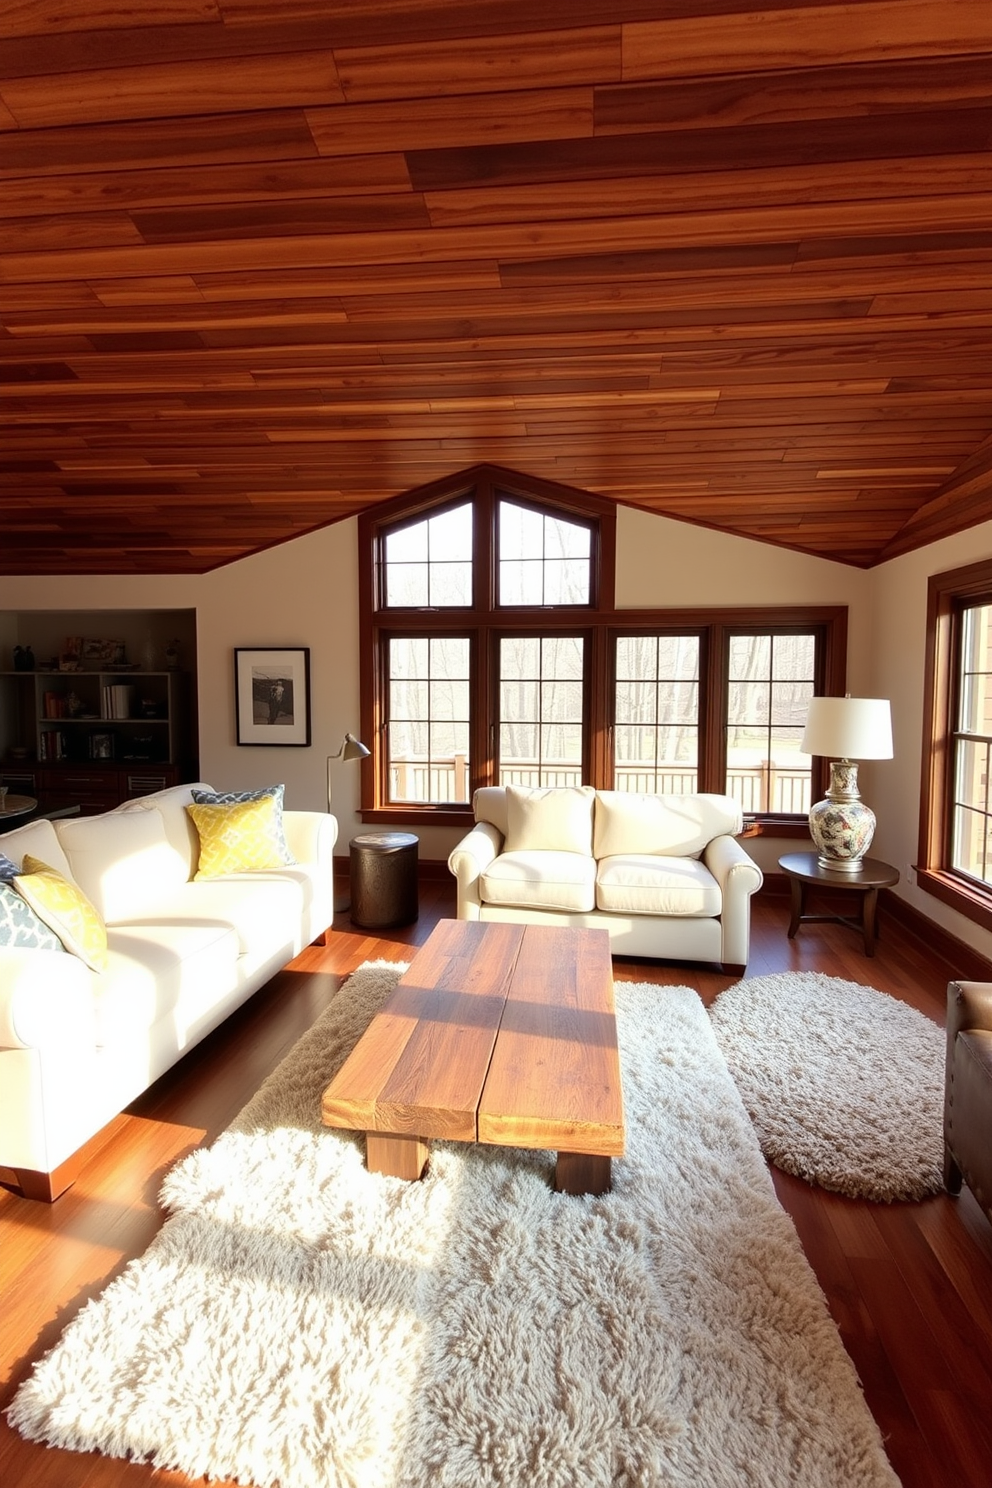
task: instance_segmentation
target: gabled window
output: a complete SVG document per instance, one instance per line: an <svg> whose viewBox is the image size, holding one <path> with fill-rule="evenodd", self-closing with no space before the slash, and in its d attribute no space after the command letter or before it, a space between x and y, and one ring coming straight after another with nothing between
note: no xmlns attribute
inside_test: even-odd
<svg viewBox="0 0 992 1488"><path fill-rule="evenodd" d="M484 783L578 784L589 775L589 692L592 649L587 635L574 630L575 615L590 617L602 602L612 606L614 505L566 488L530 481L484 466L462 479L374 510L360 521L364 576L362 634L367 637L367 666L363 667L363 724L374 741L374 799L363 803L366 816L429 813L435 821L467 809L474 786Z"/></svg>
<svg viewBox="0 0 992 1488"><path fill-rule="evenodd" d="M475 787L489 784L590 785L637 792L723 791L737 797L750 821L804 834L813 789L824 792L823 767L798 752L810 696L843 691L846 610L820 607L752 610L616 610L614 603L615 505L584 493L489 467L479 468L371 510L359 519L362 675L362 730L374 753L361 814L367 821L464 823ZM664 572L658 572L659 602L664 599Z"/></svg>
<svg viewBox="0 0 992 1488"><path fill-rule="evenodd" d="M928 588L927 650L920 833L917 881L920 887L986 928L992 929L992 716L992 562L988 561L931 577Z"/></svg>

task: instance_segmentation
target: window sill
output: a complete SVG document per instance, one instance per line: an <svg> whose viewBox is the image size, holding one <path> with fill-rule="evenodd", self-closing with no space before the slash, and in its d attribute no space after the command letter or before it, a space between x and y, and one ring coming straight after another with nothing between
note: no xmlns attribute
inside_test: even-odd
<svg viewBox="0 0 992 1488"><path fill-rule="evenodd" d="M359 814L362 822L408 826L455 826L468 828L475 819L471 804L434 806L417 806L405 803L372 808L362 808ZM765 817L746 817L743 829L739 835L744 838L765 837L794 839L809 838L808 817Z"/></svg>
<svg viewBox="0 0 992 1488"><path fill-rule="evenodd" d="M386 825L417 826L456 826L468 829L475 819L471 805L415 806L405 803L401 805L360 809L359 816L363 822Z"/></svg>
<svg viewBox="0 0 992 1488"><path fill-rule="evenodd" d="M992 931L992 890L983 890L980 885L943 870L917 869L917 884L920 889L936 898L986 930Z"/></svg>
<svg viewBox="0 0 992 1488"><path fill-rule="evenodd" d="M745 817L743 830L739 835L745 838L764 836L778 838L809 838L808 817L785 817L763 816L765 817Z"/></svg>

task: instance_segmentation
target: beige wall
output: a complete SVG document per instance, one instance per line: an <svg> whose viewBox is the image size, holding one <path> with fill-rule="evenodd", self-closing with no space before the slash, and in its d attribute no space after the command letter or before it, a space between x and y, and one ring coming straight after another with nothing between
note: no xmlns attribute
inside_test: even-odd
<svg viewBox="0 0 992 1488"><path fill-rule="evenodd" d="M231 789L285 780L289 806L319 808L325 804L326 755L338 748L345 730L359 731L357 523L351 519L199 578L5 578L0 589L0 609L196 608L197 616L201 773L208 782ZM880 817L874 851L906 871L915 854L918 807L926 576L992 554L992 522L874 570L865 571L621 507L618 516L618 607L823 603L849 606L849 688L855 694L892 698L896 759L862 767L862 791ZM313 748L238 748L234 734L233 649L237 646L310 646L311 654ZM337 765L332 774L341 845L363 827L356 815L361 765ZM905 882L898 891L962 939L992 957L992 938ZM421 853L425 859L444 858L459 834L428 827L421 832ZM767 871L793 843L764 839L753 843L753 854Z"/></svg>

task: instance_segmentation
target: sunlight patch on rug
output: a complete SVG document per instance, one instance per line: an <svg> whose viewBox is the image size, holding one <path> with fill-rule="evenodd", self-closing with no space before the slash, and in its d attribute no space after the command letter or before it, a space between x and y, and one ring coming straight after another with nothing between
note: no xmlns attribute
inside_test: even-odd
<svg viewBox="0 0 992 1488"><path fill-rule="evenodd" d="M942 1029L916 1009L873 988L816 973L787 973L744 980L719 995L709 1009L713 1029L750 1115L764 1155L779 1168L834 1192L875 1201L917 1200L942 1191L945 1037Z"/></svg>
<svg viewBox="0 0 992 1488"><path fill-rule="evenodd" d="M14 1399L10 1422L30 1438L270 1488L710 1488L794 1488L898 1488L854 1372L787 1214L778 1203L752 1129L697 995L687 989L620 982L616 997L629 1143L608 1195L578 1199L552 1191L553 1153L434 1142L425 1179L415 1184L366 1172L362 1137L320 1126L319 1096L396 980L395 963L360 968L224 1135L178 1164L162 1189L171 1216L148 1251L81 1312Z"/></svg>

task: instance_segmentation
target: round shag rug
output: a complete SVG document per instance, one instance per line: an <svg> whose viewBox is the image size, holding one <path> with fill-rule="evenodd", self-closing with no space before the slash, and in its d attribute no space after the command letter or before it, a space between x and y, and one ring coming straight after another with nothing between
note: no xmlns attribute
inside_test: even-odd
<svg viewBox="0 0 992 1488"><path fill-rule="evenodd" d="M945 1035L940 1027L917 1010L876 989L816 973L787 973L744 980L718 996L709 1010L714 1033L750 1115L764 1155L780 1169L847 1196L886 1201L919 1199L942 1190Z"/></svg>

